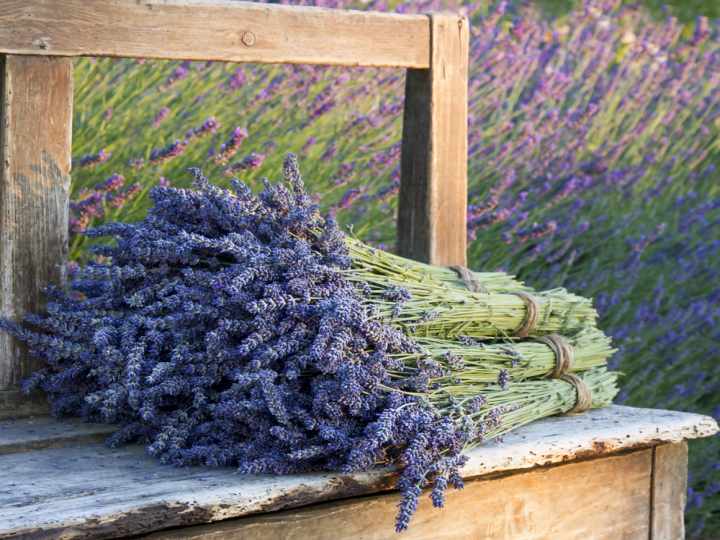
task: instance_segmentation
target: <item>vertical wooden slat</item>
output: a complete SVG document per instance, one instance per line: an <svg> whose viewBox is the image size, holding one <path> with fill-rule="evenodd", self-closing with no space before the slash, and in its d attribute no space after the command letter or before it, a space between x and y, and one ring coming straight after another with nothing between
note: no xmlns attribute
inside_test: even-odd
<svg viewBox="0 0 720 540"><path fill-rule="evenodd" d="M407 74L402 146L401 179L398 219L398 251L401 255L435 264L465 264L466 258L467 154L467 114L469 27L467 19L456 14L430 14L431 36L431 67L427 70L408 69Z"/></svg>
<svg viewBox="0 0 720 540"><path fill-rule="evenodd" d="M63 280L68 247L68 194L70 182L72 103L73 82L71 59L8 55L0 59L1 102L0 107L0 316L20 321L24 313L41 308L43 300L42 289L47 283L57 283ZM19 415L36 410L32 401L21 397L17 389L19 381L37 367L37 361L29 358L24 346L0 331L0 407L4 408L0 415Z"/></svg>
<svg viewBox="0 0 720 540"><path fill-rule="evenodd" d="M651 503L651 540L683 540L685 537L684 520L687 486L688 454L687 442L668 444L653 447L653 463Z"/></svg>

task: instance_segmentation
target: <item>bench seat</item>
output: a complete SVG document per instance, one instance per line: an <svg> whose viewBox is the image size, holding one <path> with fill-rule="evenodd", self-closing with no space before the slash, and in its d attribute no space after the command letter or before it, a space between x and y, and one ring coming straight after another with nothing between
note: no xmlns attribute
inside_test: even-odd
<svg viewBox="0 0 720 540"><path fill-rule="evenodd" d="M43 418L0 422L0 538L116 538L173 528L231 520L230 526L244 526L242 517L292 508L296 520L300 511L316 512L320 502L363 496L359 499L389 498L384 513L377 508L367 519L376 520L380 536L354 534L348 538L393 538L392 519L397 494L379 495L393 489L393 470L387 469L352 475L325 473L282 476L243 476L231 469L177 468L160 464L138 445L109 449L101 442L112 427ZM613 406L579 415L553 417L525 426L506 436L502 442L491 442L471 451L462 475L487 483L535 469L587 461L631 456L648 482L639 499L647 498L648 521L658 494L652 492L656 458L653 449L677 447L680 461L686 460L685 440L716 434L718 427L712 418L696 414L619 406ZM441 520L464 506L454 500L469 496L474 488L450 494L447 507L441 511L421 508L406 538L417 538L429 516ZM674 512L682 517L685 485L676 495ZM346 538L328 523L328 538ZM558 499L563 498L563 485L556 485ZM618 482L620 490L636 490L637 486L625 486ZM592 482L575 471L573 476L584 482ZM609 496L621 501L622 492ZM274 537L295 538L281 535L282 526ZM361 509L354 509L351 514L361 516ZM316 518L312 521L320 527L322 519ZM323 517L339 510L321 512ZM439 526L430 522L428 531ZM312 537L322 538L320 529ZM649 521L641 529L653 526Z"/></svg>

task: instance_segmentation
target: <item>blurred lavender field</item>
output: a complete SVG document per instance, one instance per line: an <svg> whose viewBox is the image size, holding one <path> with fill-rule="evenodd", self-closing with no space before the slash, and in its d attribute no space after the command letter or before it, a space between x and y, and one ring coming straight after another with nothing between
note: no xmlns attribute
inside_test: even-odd
<svg viewBox="0 0 720 540"><path fill-rule="evenodd" d="M643 9L610 1L586 0L562 17L548 21L522 2L480 2L459 6L472 20L470 111L470 207L468 227L471 266L485 270L506 269L537 287L563 286L596 299L603 325L620 349L614 365L625 372L621 400L628 404L696 411L720 417L720 171L720 23L702 18L685 23L650 17ZM264 175L277 176L285 151L299 153L309 189L319 194L321 204L362 237L385 247L393 246L404 72L396 70L84 59L77 64L72 217L72 256L81 259L87 241L78 233L101 220L140 217L147 206L147 191L157 183L189 184L188 165L200 165L215 180L238 176L254 184ZM688 518L689 537L720 536L720 441L716 438L692 444ZM448 5L435 2L338 2L331 6L424 12Z"/></svg>

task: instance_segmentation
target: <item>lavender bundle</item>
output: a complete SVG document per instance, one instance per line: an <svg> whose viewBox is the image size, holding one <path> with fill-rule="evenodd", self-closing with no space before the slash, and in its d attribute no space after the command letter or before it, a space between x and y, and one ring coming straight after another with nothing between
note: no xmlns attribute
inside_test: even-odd
<svg viewBox="0 0 720 540"><path fill-rule="evenodd" d="M403 370L398 376L404 377L415 370L422 371L430 360L434 362L441 375L432 380L430 386L438 385L446 389L457 384L495 383L499 381L519 381L546 376L556 369L557 353L552 342L544 338L513 342L493 340L489 341L480 341L465 337L459 341L444 340L435 338L414 338L421 350L411 353L400 353L393 355L403 361ZM609 356L615 352L608 337L596 328L587 327L572 337L563 340L572 350L571 371L582 372L606 365Z"/></svg>
<svg viewBox="0 0 720 540"><path fill-rule="evenodd" d="M352 260L352 267L346 274L349 279L370 288L369 298L383 319L391 319L405 331L414 335L454 338L465 336L476 338L519 335L523 337L560 332L573 333L585 327L594 325L597 315L590 300L570 293L563 289L535 292L503 273L472 273L473 286L480 291L471 291L451 268L435 267L376 250L354 239L348 239L347 244Z"/></svg>
<svg viewBox="0 0 720 540"><path fill-rule="evenodd" d="M352 261L353 271L360 275L367 274L374 275L376 279L386 278L398 283L428 283L445 284L452 287L467 289L466 285L456 271L450 267L436 266L405 258L389 252L377 249L351 236L346 236L345 243ZM471 276L477 283L478 292L493 293L501 293L533 290L512 276L502 272L471 272Z"/></svg>
<svg viewBox="0 0 720 540"><path fill-rule="evenodd" d="M284 167L285 184L269 184L258 196L236 180L232 192L218 188L196 171L195 190L156 187L152 194L154 205L143 222L107 224L87 233L115 241L93 248L98 258L75 272L67 290L49 289L47 313L26 316L26 325L0 320L0 326L27 343L30 351L45 360L47 366L25 382L26 390L38 387L48 393L55 415L66 414L119 425L109 443L143 442L149 453L175 465L234 465L243 473L283 474L318 470L361 471L379 465L396 465L402 498L395 529L405 530L423 488L431 485L434 505L441 506L447 485L461 487L460 467L465 463L464 450L525 423L578 407L582 387L591 390L584 407L607 405L616 392L615 375L601 367L612 349L600 332L579 329L593 317L585 303L549 292L541 305L538 327L540 334L562 327L579 330L568 339L576 349L575 381L529 378L552 372L553 342L487 339L511 331L522 318L522 301L510 294L474 294L442 282L433 284L370 272L358 260L332 219L323 219L303 188L295 157L289 156ZM455 320L460 312L485 318L476 327ZM498 274L493 279L499 291L513 286L513 279ZM426 316L433 309L441 312L437 318Z"/></svg>

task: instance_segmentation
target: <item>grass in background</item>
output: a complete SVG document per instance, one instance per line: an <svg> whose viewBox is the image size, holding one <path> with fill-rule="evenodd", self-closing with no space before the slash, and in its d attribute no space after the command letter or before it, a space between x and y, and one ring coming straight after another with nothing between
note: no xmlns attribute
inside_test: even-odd
<svg viewBox="0 0 720 540"><path fill-rule="evenodd" d="M696 411L720 417L720 81L720 39L718 22L701 18L684 23L614 1L587 0L555 20L520 2L461 5L472 21L470 101L470 264L475 268L509 270L539 288L562 286L595 298L605 328L620 348L613 365L626 373L621 400L629 404ZM400 70L83 59L76 66L72 228L76 231L99 221L141 217L148 205L147 192L156 183L189 184L188 166L199 165L215 180L232 173L258 186L262 175L276 173L286 150L299 153L309 190L319 194L319 202L363 238L386 247L393 246L404 73ZM716 438L691 444L688 534L693 537L720 535L720 441ZM434 2L369 3L362 8L425 11L442 6ZM238 127L248 131L229 160L217 158ZM86 240L75 233L71 244L73 258L82 258ZM360 6L338 0L337 7Z"/></svg>

